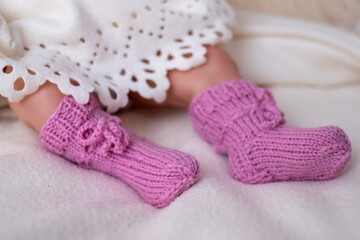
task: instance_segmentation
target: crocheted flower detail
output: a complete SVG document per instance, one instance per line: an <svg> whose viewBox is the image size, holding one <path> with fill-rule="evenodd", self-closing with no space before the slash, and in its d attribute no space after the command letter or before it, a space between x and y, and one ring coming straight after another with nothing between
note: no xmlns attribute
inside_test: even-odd
<svg viewBox="0 0 360 240"><path fill-rule="evenodd" d="M78 131L77 140L86 150L87 153L94 153L94 152L103 156L106 156L110 153L116 153L120 154L125 150L129 143L129 137L120 119L113 117L109 119L105 118L101 118L96 122L87 122L82 125Z"/></svg>
<svg viewBox="0 0 360 240"><path fill-rule="evenodd" d="M273 129L279 125L280 124L285 123L284 116L284 115L277 107L274 99L272 94L270 90L265 88L259 88L255 90L255 94L258 101L260 112L262 116L264 121L260 125L265 129Z"/></svg>

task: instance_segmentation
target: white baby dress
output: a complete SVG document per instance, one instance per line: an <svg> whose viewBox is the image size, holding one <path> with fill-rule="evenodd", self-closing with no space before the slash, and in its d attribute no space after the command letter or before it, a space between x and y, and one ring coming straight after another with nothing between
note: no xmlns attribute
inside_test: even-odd
<svg viewBox="0 0 360 240"><path fill-rule="evenodd" d="M10 0L0 0L0 94L12 101L19 101L25 96L34 92L46 81L54 82L64 94L71 95L80 103L86 103L91 92L95 91L100 101L106 108L108 112L114 112L127 104L129 91L138 92L142 97L160 102L164 101L169 84L166 71L173 69L186 70L205 62L205 44L212 45L229 40L232 36L229 26L233 17L232 8L223 0L106 0L102 1L92 0Z"/></svg>

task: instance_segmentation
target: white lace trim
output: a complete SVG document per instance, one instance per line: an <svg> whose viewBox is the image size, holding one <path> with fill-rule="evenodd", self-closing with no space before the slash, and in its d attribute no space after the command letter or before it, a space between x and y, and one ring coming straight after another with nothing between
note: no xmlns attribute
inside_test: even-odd
<svg viewBox="0 0 360 240"><path fill-rule="evenodd" d="M47 80L56 84L64 94L71 95L80 103L87 103L90 92L95 90L101 102L109 112L114 112L127 104L129 91L138 92L142 97L161 102L165 100L169 82L166 71L173 69L186 70L205 62L206 44L213 45L230 39L232 34L228 27L233 17L232 9L222 0L181 0L121 1L103 1L100 5L98 1L80 0L76 1L64 0L58 5L60 13L52 17L38 19L34 16L7 23L0 13L0 94L12 101L19 101L26 95L33 93ZM33 2L34 7L42 1ZM66 18L62 17L61 13L67 13Z"/></svg>

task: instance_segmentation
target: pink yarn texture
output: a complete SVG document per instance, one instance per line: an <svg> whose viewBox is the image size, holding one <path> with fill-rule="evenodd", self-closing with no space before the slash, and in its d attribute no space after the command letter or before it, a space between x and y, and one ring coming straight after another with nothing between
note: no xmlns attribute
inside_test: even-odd
<svg viewBox="0 0 360 240"><path fill-rule="evenodd" d="M351 151L351 144L344 131L337 127L331 126L311 129L307 129L288 126L284 124L283 114L279 111L273 98L270 90L256 87L246 80L236 80L223 83L206 90L191 103L190 110L190 115L195 128L202 138L212 144L217 152L228 154L229 159L228 166L229 172L232 177L245 183L263 183L277 181L315 180L324 180L336 177L344 168L350 157Z"/></svg>
<svg viewBox="0 0 360 240"><path fill-rule="evenodd" d="M196 160L190 155L174 150L164 148L154 144L144 138L137 136L125 128L119 118L102 111L95 97L91 95L89 102L85 105L78 104L71 96L66 96L62 101L56 111L49 119L42 129L39 137L42 143L51 151L58 154L79 165L86 168L99 170L122 180L135 189L145 201L156 207L161 208L167 206L178 196L192 185L199 178L199 166Z"/></svg>

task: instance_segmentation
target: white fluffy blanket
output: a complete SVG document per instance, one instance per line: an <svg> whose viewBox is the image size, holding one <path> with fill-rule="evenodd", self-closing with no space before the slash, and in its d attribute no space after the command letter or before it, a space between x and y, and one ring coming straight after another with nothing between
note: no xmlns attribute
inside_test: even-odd
<svg viewBox="0 0 360 240"><path fill-rule="evenodd" d="M348 133L353 145L352 160L341 176L333 180L320 182L288 182L257 185L247 185L233 180L227 173L227 157L214 152L211 146L200 139L193 129L186 111L171 109L136 109L120 115L129 128L159 144L193 154L199 161L201 168L201 179L168 207L160 210L147 205L130 187L118 180L101 173L79 168L65 160L46 151L37 140L37 134L23 126L8 109L0 110L0 239L167 239L207 239L360 239L360 93L360 38L353 33L317 24L239 12L235 40L224 46L237 60L244 77L272 88L279 107L285 112L288 124L306 127L316 127L324 125L339 125Z"/></svg>

